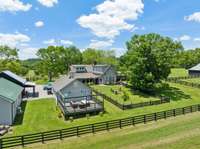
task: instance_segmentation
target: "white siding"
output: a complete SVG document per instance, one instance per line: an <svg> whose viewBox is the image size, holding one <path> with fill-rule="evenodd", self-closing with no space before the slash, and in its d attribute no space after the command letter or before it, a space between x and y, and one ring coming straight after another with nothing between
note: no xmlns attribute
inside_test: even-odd
<svg viewBox="0 0 200 149"><path fill-rule="evenodd" d="M116 79L117 75L116 77L116 71L111 67L110 69L106 71L106 72L101 78L103 84L112 84L116 83Z"/></svg>
<svg viewBox="0 0 200 149"><path fill-rule="evenodd" d="M0 98L0 124L7 125L11 125L12 123L12 115L11 110L12 112L11 107L12 109L12 104L11 103Z"/></svg>

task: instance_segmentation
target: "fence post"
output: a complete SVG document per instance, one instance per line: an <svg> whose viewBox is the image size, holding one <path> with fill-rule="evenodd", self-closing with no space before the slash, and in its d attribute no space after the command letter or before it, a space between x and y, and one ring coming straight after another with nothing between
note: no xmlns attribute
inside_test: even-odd
<svg viewBox="0 0 200 149"><path fill-rule="evenodd" d="M42 143L44 143L44 133L41 133Z"/></svg>
<svg viewBox="0 0 200 149"><path fill-rule="evenodd" d="M144 115L144 124L146 124L146 115Z"/></svg>
<svg viewBox="0 0 200 149"><path fill-rule="evenodd" d="M120 128L121 130L122 127L121 118L119 122Z"/></svg>
<svg viewBox="0 0 200 149"><path fill-rule="evenodd" d="M24 148L24 136L21 136L21 144Z"/></svg>
<svg viewBox="0 0 200 149"><path fill-rule="evenodd" d="M77 132L77 136L79 136L79 127L76 128Z"/></svg>
<svg viewBox="0 0 200 149"><path fill-rule="evenodd" d="M164 118L166 119L167 118L166 111L164 111Z"/></svg>
<svg viewBox="0 0 200 149"><path fill-rule="evenodd" d="M94 124L92 124L92 131L93 135L95 132L94 128Z"/></svg>
<svg viewBox="0 0 200 149"><path fill-rule="evenodd" d="M185 108L181 109L183 110L183 114L185 115Z"/></svg>
<svg viewBox="0 0 200 149"><path fill-rule="evenodd" d="M1 137L0 140L0 149L3 149L3 141Z"/></svg>
<svg viewBox="0 0 200 149"><path fill-rule="evenodd" d="M200 111L200 105L198 105L198 111Z"/></svg>
<svg viewBox="0 0 200 149"><path fill-rule="evenodd" d="M135 125L135 117L132 117L132 125Z"/></svg>
<svg viewBox="0 0 200 149"><path fill-rule="evenodd" d="M173 114L174 118L176 116L176 112L174 108L173 110Z"/></svg>
<svg viewBox="0 0 200 149"><path fill-rule="evenodd" d="M157 113L154 113L154 120L157 121Z"/></svg>
<svg viewBox="0 0 200 149"><path fill-rule="evenodd" d="M192 106L190 106L190 113L194 112L192 110Z"/></svg>
<svg viewBox="0 0 200 149"><path fill-rule="evenodd" d="M60 140L62 140L62 130L59 131L60 136Z"/></svg>
<svg viewBox="0 0 200 149"><path fill-rule="evenodd" d="M109 130L109 125L107 121L106 123L106 128L108 132Z"/></svg>

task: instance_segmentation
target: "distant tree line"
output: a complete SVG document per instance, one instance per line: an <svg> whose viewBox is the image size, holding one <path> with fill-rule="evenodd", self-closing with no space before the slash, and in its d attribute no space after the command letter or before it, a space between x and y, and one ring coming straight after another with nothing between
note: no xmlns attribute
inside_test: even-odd
<svg viewBox="0 0 200 149"><path fill-rule="evenodd" d="M187 69L199 63L200 63L200 48L188 50L184 50L181 42L175 41L168 37L164 37L158 34L152 33L148 34L140 35L135 35L126 43L127 49L126 53L120 57L118 59L114 50L109 50L93 49L89 48L81 52L77 47L73 46L66 47L60 46L50 46L46 48L40 48L37 53L38 59L19 60L18 55L19 50L15 48L11 48L7 46L0 46L0 71L5 70L10 70L18 74L25 76L31 80L35 76L41 76L41 78L48 77L47 79L50 80L62 74L67 74L69 70L70 65L75 64L109 64L114 65L117 69L119 71L126 76L129 82L134 88L142 91L146 91L154 89L157 84L161 83L161 80L166 79L170 73L170 69L174 67L179 67Z"/></svg>

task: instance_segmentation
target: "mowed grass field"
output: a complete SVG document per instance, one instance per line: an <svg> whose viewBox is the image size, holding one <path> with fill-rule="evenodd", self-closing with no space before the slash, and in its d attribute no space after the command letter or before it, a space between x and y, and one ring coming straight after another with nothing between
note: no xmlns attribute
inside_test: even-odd
<svg viewBox="0 0 200 149"><path fill-rule="evenodd" d="M162 120L155 122L150 123L143 125L139 125L127 127L120 129L111 130L108 132L103 132L95 134L91 134L84 136L65 139L61 141L59 140L53 141L46 144L36 144L28 146L23 149L31 149L35 148L40 149L162 149L196 149L200 148L200 140L199 142L200 136L200 114L198 111L197 113L187 114L189 115L179 116L174 118L170 118L166 120Z"/></svg>
<svg viewBox="0 0 200 149"><path fill-rule="evenodd" d="M33 101L28 101L24 107L25 107L24 112L23 118L18 116L17 122L13 125L13 133L5 136L20 135L34 133L59 129L82 125L87 124L122 118L139 115L144 114L157 112L170 109L182 107L196 104L200 104L200 91L199 89L181 85L172 83L170 83L171 89L164 92L171 97L171 102L169 103L154 106L150 106L141 108L126 110L124 111L115 106L110 103L105 101L105 107L106 113L102 116L98 115L96 116L92 116L88 118L84 117L85 118L74 119L73 122L58 118L58 113L59 113L56 109L56 105L55 100L51 99L45 99Z"/></svg>
<svg viewBox="0 0 200 149"><path fill-rule="evenodd" d="M91 86L91 87L100 92L110 97L114 100L115 100L120 103L123 104L137 103L153 101L157 100L161 100L157 97L153 97L143 93L134 91L131 89L130 88L119 85L95 85ZM124 101L123 96L125 91L126 93L129 97L129 99L125 100ZM117 92L117 94L113 92L112 91L112 90Z"/></svg>
<svg viewBox="0 0 200 149"><path fill-rule="evenodd" d="M169 76L170 77L183 77L188 76L188 71L186 69L182 68L173 68L172 67L171 72Z"/></svg>

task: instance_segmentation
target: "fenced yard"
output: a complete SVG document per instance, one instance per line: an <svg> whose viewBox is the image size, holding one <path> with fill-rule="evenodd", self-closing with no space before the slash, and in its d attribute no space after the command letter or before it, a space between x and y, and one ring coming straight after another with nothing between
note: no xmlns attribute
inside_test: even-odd
<svg viewBox="0 0 200 149"><path fill-rule="evenodd" d="M144 102L156 101L160 100L159 97L154 97L147 94L141 93L142 92L132 90L131 88L120 85L95 85L91 86L93 89L105 95L106 95L121 104L143 103ZM124 97L124 93L127 94L128 98L126 97Z"/></svg>
<svg viewBox="0 0 200 149"><path fill-rule="evenodd" d="M173 83L170 83L170 89L165 91L165 95L169 96L171 100L170 103L162 104L155 106L148 106L141 108L125 110L123 111L105 100L105 104L104 105L105 109L105 113L102 115L91 116L77 119L73 119L72 121L66 121L62 118L58 118L60 112L56 109L55 100L51 99L45 99L34 101L28 101L23 103L23 111L26 111L22 115L18 115L16 122L12 127L13 132L5 136L10 136L21 135L29 133L35 133L43 131L47 131L56 129L60 129L78 126L79 125L84 125L117 119L121 119L125 117L139 115L148 114L153 112L157 112L165 110L198 104L200 103L200 98L199 100L200 94L199 89L181 85Z"/></svg>
<svg viewBox="0 0 200 149"><path fill-rule="evenodd" d="M57 130L32 134L24 135L20 136L10 137L0 139L0 149L19 146L24 146L30 144L37 143L39 142L44 143L48 141L58 139L63 140L61 139L74 136L78 136L90 133L95 133L101 131L108 131L112 129L118 128L122 128L127 126L150 122L152 121L156 121L162 119L166 119L169 117L174 117L176 116L194 112L199 111L200 111L200 104L196 105L194 105L186 107L173 109L165 111L158 112L142 115L119 119L97 123L95 123L87 125L80 126Z"/></svg>

